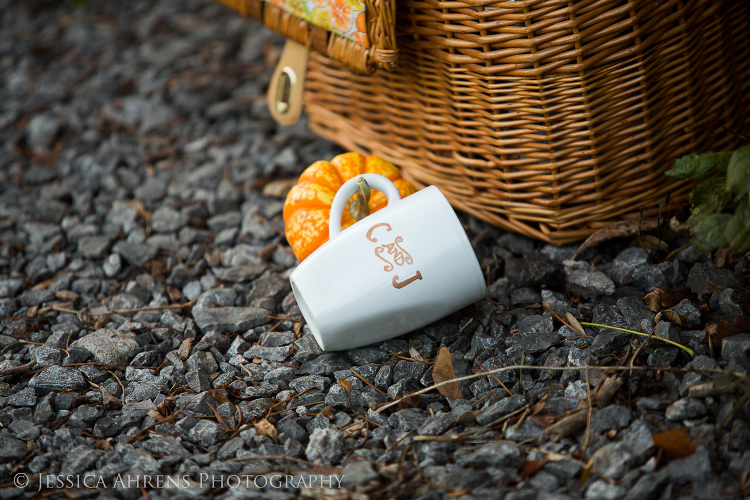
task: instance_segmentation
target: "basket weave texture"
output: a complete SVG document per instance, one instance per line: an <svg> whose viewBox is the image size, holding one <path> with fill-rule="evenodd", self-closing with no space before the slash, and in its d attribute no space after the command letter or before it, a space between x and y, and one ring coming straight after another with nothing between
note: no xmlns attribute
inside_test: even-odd
<svg viewBox="0 0 750 500"><path fill-rule="evenodd" d="M689 153L734 149L743 141L722 127L747 136L750 129L750 2L719 0L612 1L606 0L447 1L399 0L396 15L396 36L400 60L397 70L360 76L321 54L312 54L307 78L305 103L312 129L348 149L380 155L402 167L405 178L420 186L436 184L456 207L503 228L557 244L573 242L618 219L654 215L668 193L670 205L685 203L691 185L662 176L676 158Z"/></svg>

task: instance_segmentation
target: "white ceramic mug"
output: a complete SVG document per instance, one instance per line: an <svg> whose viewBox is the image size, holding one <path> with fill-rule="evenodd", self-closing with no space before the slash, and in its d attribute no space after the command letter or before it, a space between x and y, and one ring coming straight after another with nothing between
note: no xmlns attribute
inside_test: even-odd
<svg viewBox="0 0 750 500"><path fill-rule="evenodd" d="M302 262L290 275L292 289L303 316L322 349L328 351L351 349L392 338L424 326L485 297L486 287L482 271L465 232L451 206L437 187L430 186L402 200L396 186L384 176L377 174L363 174L344 183L335 196L330 213L330 239ZM356 181L363 176L371 187L384 193L388 199L388 206L366 217L341 232L341 216L348 200L357 190Z"/></svg>

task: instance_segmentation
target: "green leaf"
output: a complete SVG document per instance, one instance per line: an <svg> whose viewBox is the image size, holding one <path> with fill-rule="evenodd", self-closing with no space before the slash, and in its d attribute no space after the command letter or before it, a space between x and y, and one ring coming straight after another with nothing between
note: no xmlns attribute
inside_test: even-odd
<svg viewBox="0 0 750 500"><path fill-rule="evenodd" d="M742 255L750 251L750 221L747 221L747 225L732 239L730 243L731 247L736 254Z"/></svg>
<svg viewBox="0 0 750 500"><path fill-rule="evenodd" d="M733 376L731 371L724 371L724 372L717 374L713 378L713 382L714 386L719 387L725 385L729 383L733 380Z"/></svg>
<svg viewBox="0 0 750 500"><path fill-rule="evenodd" d="M723 152L719 153L709 152L698 155L687 155L675 161L675 166L664 174L667 176L680 179L691 179L697 181L702 181L711 173L717 171L722 172L726 172L728 163L733 152Z"/></svg>
<svg viewBox="0 0 750 500"><path fill-rule="evenodd" d="M734 194L736 199L739 199L750 191L750 145L746 145L735 151L730 160L728 165L727 172L726 190Z"/></svg>
<svg viewBox="0 0 750 500"><path fill-rule="evenodd" d="M730 195L726 193L726 181L725 177L717 177L706 180L695 186L690 195L690 200L694 206L700 205L713 198L716 198L716 201L722 203L727 203L731 199Z"/></svg>
<svg viewBox="0 0 750 500"><path fill-rule="evenodd" d="M722 247L728 245L724 232L725 226L731 217L729 214L713 214L707 216L698 222L691 230L692 240L698 250L704 252L714 250Z"/></svg>
<svg viewBox="0 0 750 500"><path fill-rule="evenodd" d="M735 212L728 221L724 231L727 242L732 242L750 222L750 203L748 203L748 199L744 199L736 208Z"/></svg>

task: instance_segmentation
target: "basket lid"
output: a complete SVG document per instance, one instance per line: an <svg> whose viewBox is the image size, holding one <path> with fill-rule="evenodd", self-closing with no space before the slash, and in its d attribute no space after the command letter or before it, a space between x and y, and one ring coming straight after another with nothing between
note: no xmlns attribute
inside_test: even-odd
<svg viewBox="0 0 750 500"><path fill-rule="evenodd" d="M235 10L246 16L259 20L271 29L311 49L348 66L357 72L372 73L378 68L393 70L397 67L398 52L395 37L395 0L368 1L362 0L217 0L218 2Z"/></svg>

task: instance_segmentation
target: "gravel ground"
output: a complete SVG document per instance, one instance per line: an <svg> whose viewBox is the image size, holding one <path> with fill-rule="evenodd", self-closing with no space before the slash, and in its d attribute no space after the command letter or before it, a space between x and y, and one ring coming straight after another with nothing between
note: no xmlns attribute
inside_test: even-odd
<svg viewBox="0 0 750 500"><path fill-rule="evenodd" d="M671 252L651 255L627 239L613 240L572 259L577 248L544 245L462 217L488 279L488 299L412 334L349 352L322 354L301 318L287 279L296 262L283 237L283 191L305 166L340 153L338 147L312 136L305 124L279 129L267 113L264 92L283 40L208 0L174 0L82 3L2 0L0 4L0 301L0 498L201 498L381 498L630 499L747 498L750 493L750 403L741 397L750 391L750 348L747 261L716 267L713 256L700 253L675 234L665 236ZM465 399L450 399L434 391L384 404L433 384L432 365L441 347L449 348L457 377L520 364L551 368L510 370L460 383ZM585 326L583 336L566 312L578 320L652 333L651 340L617 330ZM656 338L670 339L696 351L694 357ZM737 374L714 386L710 380L723 369ZM630 372L578 368L635 366ZM18 473L30 478L26 489L17 487Z"/></svg>

